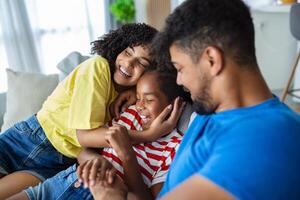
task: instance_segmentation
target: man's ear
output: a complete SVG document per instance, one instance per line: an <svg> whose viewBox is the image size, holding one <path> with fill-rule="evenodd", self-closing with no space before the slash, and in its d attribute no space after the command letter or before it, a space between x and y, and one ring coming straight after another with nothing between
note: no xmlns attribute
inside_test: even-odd
<svg viewBox="0 0 300 200"><path fill-rule="evenodd" d="M220 74L220 73L223 69L224 65L223 52L219 49L215 47L211 46L209 46L205 48L203 52L203 56L205 57L208 62L210 66L210 75L212 76L216 76Z"/></svg>

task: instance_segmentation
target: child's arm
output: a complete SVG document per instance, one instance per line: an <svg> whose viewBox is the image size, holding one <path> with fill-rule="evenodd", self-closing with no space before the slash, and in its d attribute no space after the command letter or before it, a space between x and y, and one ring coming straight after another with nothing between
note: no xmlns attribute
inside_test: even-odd
<svg viewBox="0 0 300 200"><path fill-rule="evenodd" d="M142 176L140 172L139 167L136 156L132 147L128 133L126 128L118 125L114 125L114 126L110 128L107 135L107 139L110 144L114 149L122 162L123 170L124 168L125 181L130 191L132 191L138 199L154 199L154 198L151 192L147 187L143 181Z"/></svg>
<svg viewBox="0 0 300 200"><path fill-rule="evenodd" d="M79 164L82 164L87 161L98 157L101 157L100 153L101 151L101 149L85 148L84 148L77 157L77 160Z"/></svg>

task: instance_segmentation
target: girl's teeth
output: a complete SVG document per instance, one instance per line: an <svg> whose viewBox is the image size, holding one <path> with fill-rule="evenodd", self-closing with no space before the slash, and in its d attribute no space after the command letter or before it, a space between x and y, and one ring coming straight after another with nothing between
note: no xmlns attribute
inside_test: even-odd
<svg viewBox="0 0 300 200"><path fill-rule="evenodd" d="M144 119L147 117L142 115L140 116L143 120Z"/></svg>

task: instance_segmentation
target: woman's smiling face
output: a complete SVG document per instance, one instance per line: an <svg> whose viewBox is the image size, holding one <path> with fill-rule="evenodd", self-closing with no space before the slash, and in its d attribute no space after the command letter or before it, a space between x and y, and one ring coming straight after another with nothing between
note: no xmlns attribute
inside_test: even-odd
<svg viewBox="0 0 300 200"><path fill-rule="evenodd" d="M137 84L137 100L136 105L138 112L142 119L142 127L145 129L149 128L153 120L162 112L165 107L169 105L168 99L166 95L160 90L159 84L156 75L157 72L154 73L151 72L144 74L140 79Z"/></svg>
<svg viewBox="0 0 300 200"><path fill-rule="evenodd" d="M141 45L140 45L132 47L128 47L119 54L116 59L114 76L113 77L116 84L127 87L136 85L138 80L141 76L147 67L150 65L149 46Z"/></svg>

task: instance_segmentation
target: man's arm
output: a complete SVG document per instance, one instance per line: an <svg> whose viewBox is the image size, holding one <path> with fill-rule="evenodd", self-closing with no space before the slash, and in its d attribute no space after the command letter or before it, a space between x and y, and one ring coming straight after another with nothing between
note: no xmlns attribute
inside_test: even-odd
<svg viewBox="0 0 300 200"><path fill-rule="evenodd" d="M231 200L235 199L232 195L223 189L204 177L199 175L193 175L181 184L165 195L160 199L165 200L174 200L178 199L179 200L183 199L196 200L207 200L205 199L214 200L220 200L218 199L227 200Z"/></svg>
<svg viewBox="0 0 300 200"><path fill-rule="evenodd" d="M134 144L136 144L146 142L150 142L154 141L163 136L166 134L170 133L175 128L183 110L185 104L178 96L175 100L174 105L170 105L165 108L156 118L151 124L149 129L142 131L143 135L135 131L129 130L129 135Z"/></svg>

